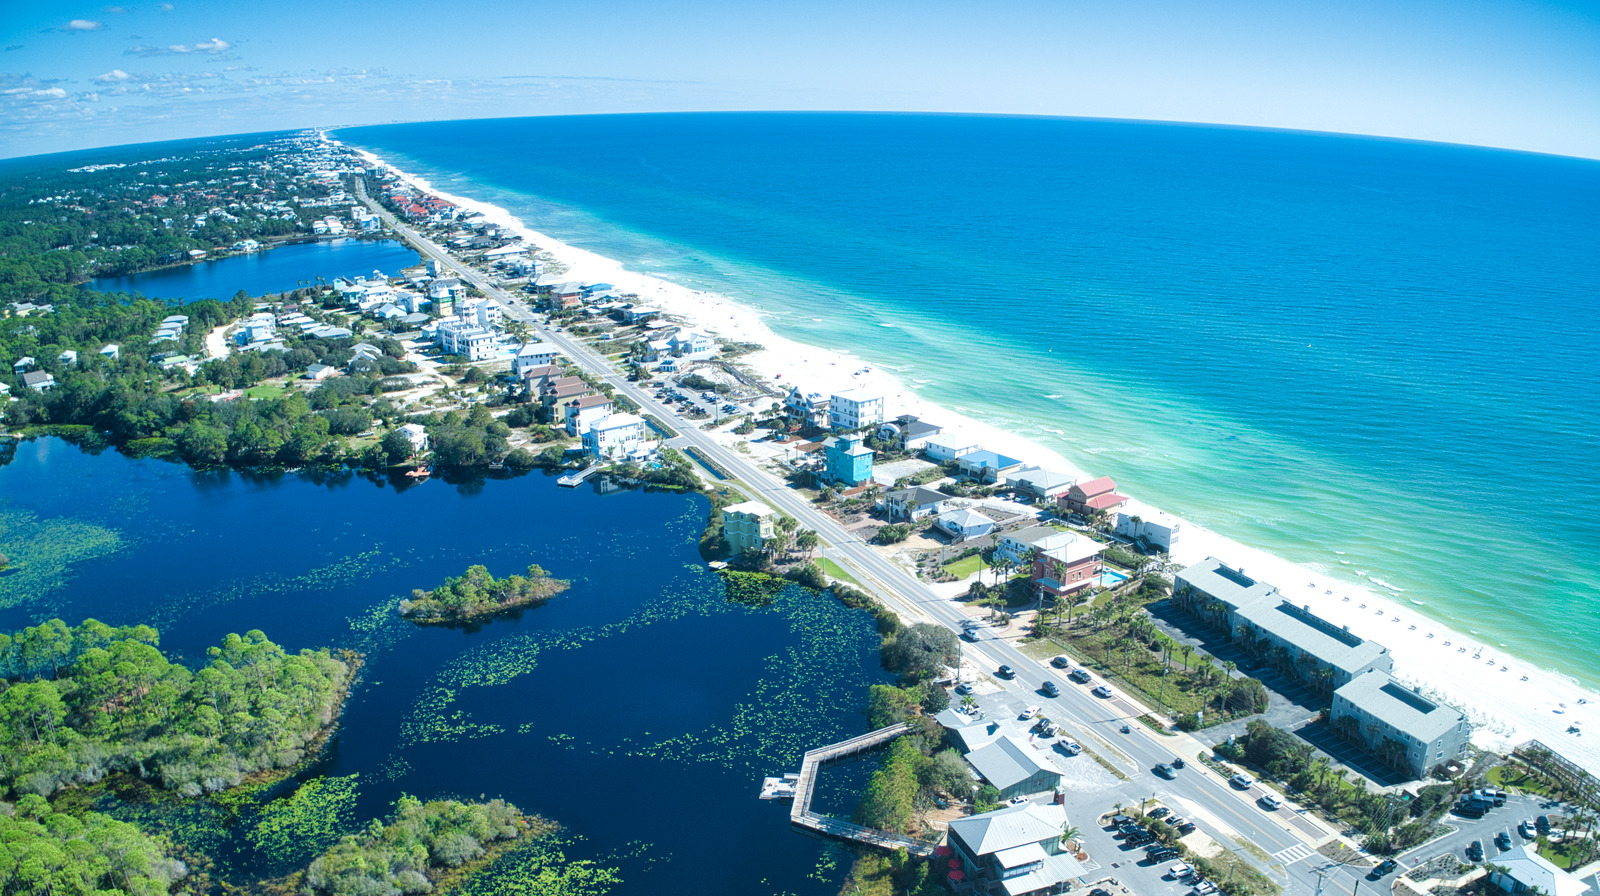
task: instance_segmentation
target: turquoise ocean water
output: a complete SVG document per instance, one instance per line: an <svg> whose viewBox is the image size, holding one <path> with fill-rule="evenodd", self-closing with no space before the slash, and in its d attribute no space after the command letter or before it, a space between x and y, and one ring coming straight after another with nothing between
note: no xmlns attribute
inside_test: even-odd
<svg viewBox="0 0 1600 896"><path fill-rule="evenodd" d="M453 192L505 206L533 228L679 283L722 292L764 310L781 335L847 350L895 371L927 399L1012 429L1061 452L1089 472L1110 474L1137 496L1237 539L1356 582L1363 573L1397 587L1419 611L1600 686L1600 362L1600 162L1485 149L1379 139L1206 126L1008 117L786 113L599 116L454 122L347 129L335 134Z"/></svg>

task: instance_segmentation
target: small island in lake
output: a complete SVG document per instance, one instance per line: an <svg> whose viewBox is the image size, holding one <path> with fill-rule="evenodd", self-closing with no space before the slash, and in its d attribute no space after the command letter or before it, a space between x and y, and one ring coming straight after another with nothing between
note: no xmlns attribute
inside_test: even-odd
<svg viewBox="0 0 1600 896"><path fill-rule="evenodd" d="M551 578L538 564L528 566L525 575L512 575L496 580L483 565L470 566L464 575L447 579L443 585L431 591L413 590L411 598L402 600L398 607L401 615L417 623L426 624L466 622L486 618L506 611L540 605L570 586L568 581Z"/></svg>

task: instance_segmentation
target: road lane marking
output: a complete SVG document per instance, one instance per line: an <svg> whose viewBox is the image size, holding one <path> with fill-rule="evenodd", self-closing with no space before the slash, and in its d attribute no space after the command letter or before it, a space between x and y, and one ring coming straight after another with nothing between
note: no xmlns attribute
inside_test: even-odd
<svg viewBox="0 0 1600 896"><path fill-rule="evenodd" d="M1286 866L1303 859L1318 855L1312 848L1303 844L1298 844L1271 854L1273 857Z"/></svg>

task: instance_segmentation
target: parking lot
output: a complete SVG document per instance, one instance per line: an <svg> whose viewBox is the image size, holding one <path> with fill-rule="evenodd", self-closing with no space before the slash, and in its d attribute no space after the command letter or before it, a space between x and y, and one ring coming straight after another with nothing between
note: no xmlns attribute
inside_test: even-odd
<svg viewBox="0 0 1600 896"><path fill-rule="evenodd" d="M1519 823L1526 819L1534 819L1541 815L1568 815L1572 810L1561 803L1533 795L1513 795L1508 797L1505 805L1491 810L1483 818L1473 819L1450 812L1441 819L1442 823L1458 829L1454 832L1434 842L1412 850L1402 856L1402 865L1409 867L1436 856L1448 853L1466 862L1465 850L1474 839L1482 842L1485 860L1492 861L1502 851L1494 843L1495 834L1503 831L1509 833L1512 847L1533 843L1531 839L1521 836L1517 830Z"/></svg>

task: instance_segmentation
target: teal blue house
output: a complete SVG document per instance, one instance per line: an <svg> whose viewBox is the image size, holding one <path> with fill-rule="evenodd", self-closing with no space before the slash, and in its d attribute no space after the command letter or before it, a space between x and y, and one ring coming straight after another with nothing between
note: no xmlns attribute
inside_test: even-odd
<svg viewBox="0 0 1600 896"><path fill-rule="evenodd" d="M860 485L870 480L872 476L874 451L863 446L861 437L857 435L846 435L829 439L825 441L826 477L829 482L848 487Z"/></svg>

